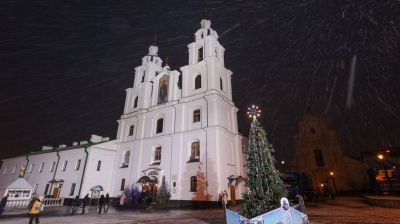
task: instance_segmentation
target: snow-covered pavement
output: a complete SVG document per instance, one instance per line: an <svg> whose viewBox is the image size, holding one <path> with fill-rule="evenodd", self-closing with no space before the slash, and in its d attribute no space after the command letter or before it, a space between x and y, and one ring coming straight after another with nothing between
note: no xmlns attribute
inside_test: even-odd
<svg viewBox="0 0 400 224"><path fill-rule="evenodd" d="M371 206L365 203L364 203L363 199L355 197L341 197L332 202L332 201L322 204L308 204L307 213L310 219L312 224L337 224L341 223L346 224L376 224L380 223L391 224L400 224L400 209L386 208Z"/></svg>
<svg viewBox="0 0 400 224"><path fill-rule="evenodd" d="M177 224L195 223L204 224L202 223L224 224L224 214L222 209L186 210L174 210L164 211L160 210L144 211L131 211L133 210L117 211L113 210L106 214L96 214L93 207L89 214L72 216L59 214L54 216L45 214L41 219L41 224L62 224L79 223L90 224L95 223L106 224L134 224L139 223L154 224L158 224L179 223ZM307 213L312 224L374 224L382 223L389 224L400 224L400 209L394 209L375 207L364 204L361 198L353 197L341 197L323 204L307 204ZM9 224L23 224L28 223L28 217L10 217L5 219L0 219L0 223Z"/></svg>

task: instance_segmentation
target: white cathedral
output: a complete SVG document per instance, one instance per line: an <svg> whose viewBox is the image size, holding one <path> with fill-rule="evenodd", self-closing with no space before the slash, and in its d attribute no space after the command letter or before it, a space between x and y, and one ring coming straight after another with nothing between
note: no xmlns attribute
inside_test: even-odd
<svg viewBox="0 0 400 224"><path fill-rule="evenodd" d="M127 89L124 110L118 122L117 136L115 140L93 135L90 141L74 142L72 146L61 145L55 148L43 147L41 151L3 160L0 172L0 197L7 193L12 197L19 197L23 194L16 189L11 189L7 187L18 179L18 171L22 166L25 171L23 178L30 184L35 192L54 197L72 198L76 195L82 197L87 194L97 198L99 194L110 193L110 197L119 197L126 189L137 187L141 190L151 192L155 196L160 185L167 184L171 191L171 200L183 205L187 202L200 201L218 201L220 192L226 191L230 200L234 201L241 198L245 188L242 178L244 174L242 150L242 136L238 133L237 118L237 109L232 100L231 71L224 67L224 47L218 42L218 34L212 29L210 20L202 19L200 28L195 34L195 40L188 45L188 65L181 67L179 71L172 69L159 58L157 44L152 44L147 55L142 58L142 63L135 68L133 87Z"/></svg>

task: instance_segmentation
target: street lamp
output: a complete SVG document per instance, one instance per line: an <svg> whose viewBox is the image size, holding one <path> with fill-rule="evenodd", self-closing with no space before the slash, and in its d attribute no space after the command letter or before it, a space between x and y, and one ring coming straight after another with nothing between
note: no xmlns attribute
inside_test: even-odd
<svg viewBox="0 0 400 224"><path fill-rule="evenodd" d="M379 153L377 156L378 159L382 165L382 166L384 170L385 178L386 178L389 185L389 194L392 190L392 184L386 168L383 154Z"/></svg>
<svg viewBox="0 0 400 224"><path fill-rule="evenodd" d="M335 175L334 171L330 171L330 173L329 174L332 179L332 181L334 186L335 194L337 191L335 180Z"/></svg>

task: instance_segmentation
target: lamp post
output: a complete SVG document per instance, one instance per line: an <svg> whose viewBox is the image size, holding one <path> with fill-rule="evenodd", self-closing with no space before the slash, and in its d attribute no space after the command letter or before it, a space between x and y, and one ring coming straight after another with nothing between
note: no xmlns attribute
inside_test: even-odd
<svg viewBox="0 0 400 224"><path fill-rule="evenodd" d="M329 174L332 179L333 184L335 192L336 194L337 192L337 190L335 180L335 173L332 171L331 170Z"/></svg>
<svg viewBox="0 0 400 224"><path fill-rule="evenodd" d="M377 156L379 163L380 161L384 170L385 178L386 178L389 185L389 193L390 193L392 189L392 185L390 179L385 165L384 156L383 154L378 154Z"/></svg>

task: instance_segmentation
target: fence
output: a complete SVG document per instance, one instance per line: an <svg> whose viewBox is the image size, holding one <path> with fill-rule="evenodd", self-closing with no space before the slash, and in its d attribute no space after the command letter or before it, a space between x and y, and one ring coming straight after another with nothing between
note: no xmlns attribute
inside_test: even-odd
<svg viewBox="0 0 400 224"><path fill-rule="evenodd" d="M14 200L8 200L6 206L6 208L26 208L28 205L30 200L28 199L18 199Z"/></svg>
<svg viewBox="0 0 400 224"><path fill-rule="evenodd" d="M28 205L30 201L30 199L22 199L18 200L8 200L6 206L8 208L26 208ZM63 206L64 202L64 198L45 198L42 203L43 203L44 207L54 207Z"/></svg>
<svg viewBox="0 0 400 224"><path fill-rule="evenodd" d="M63 206L64 202L64 198L45 198L43 202L44 206L47 207L54 207Z"/></svg>

